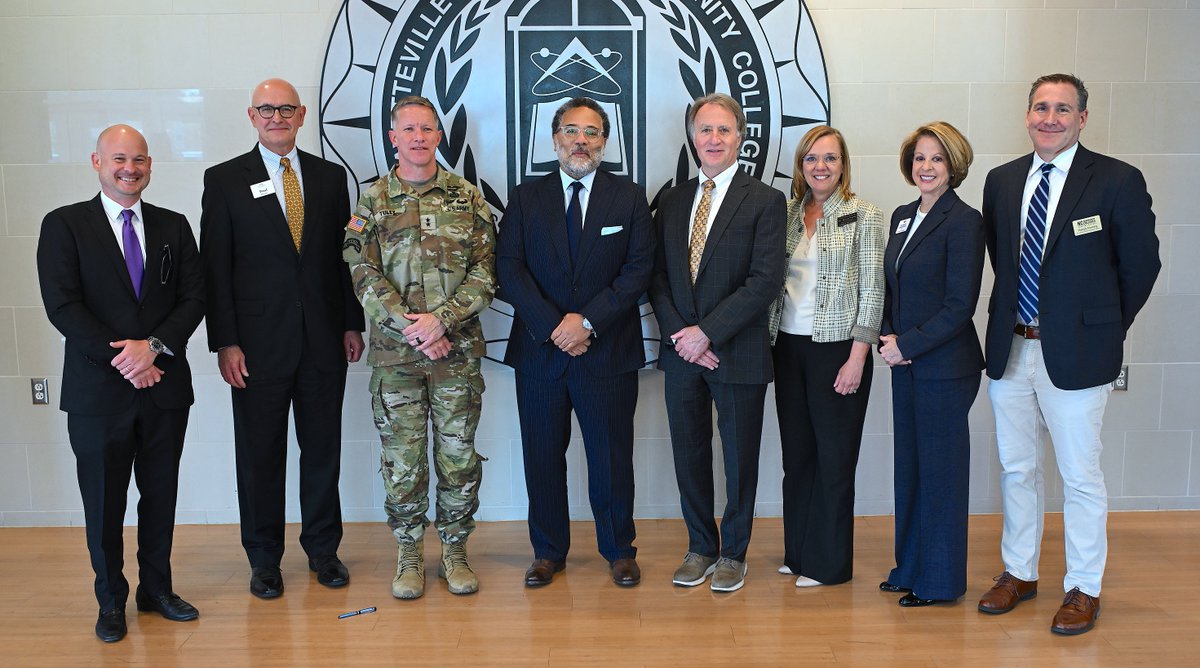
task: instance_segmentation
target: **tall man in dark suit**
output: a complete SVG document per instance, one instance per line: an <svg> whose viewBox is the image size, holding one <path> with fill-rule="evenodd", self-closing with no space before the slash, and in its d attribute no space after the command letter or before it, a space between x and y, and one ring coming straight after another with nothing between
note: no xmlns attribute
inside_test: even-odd
<svg viewBox="0 0 1200 668"><path fill-rule="evenodd" d="M101 191L98 197L51 211L43 221L37 256L42 298L50 321L66 338L61 409L68 413L68 427L85 514L86 539L95 576L95 593L101 610L94 631L104 642L116 642L126 635L125 607L130 587L123 574L123 521L130 475L134 474L140 497L138 505L138 549L139 581L135 598L138 611L155 611L173 621L196 620L198 611L173 592L170 563L180 460L193 393L185 346L204 314L203 276L194 237L185 216L141 201L141 194L150 182L152 161L144 137L132 127L117 124L101 132L91 163L99 175Z"/></svg>
<svg viewBox="0 0 1200 668"><path fill-rule="evenodd" d="M276 598L284 592L280 564L284 549L286 455L289 405L292 409L300 451L301 544L320 583L332 587L347 585L350 575L336 554L343 533L338 486L340 468L341 414L347 363L359 360L363 347L364 316L352 291L348 269L340 254L345 225L350 209L344 168L296 148L295 139L307 113L294 87L286 81L271 78L255 88L247 114L260 139L251 151L205 171L200 245L207 278L209 347L218 354L219 372L232 389L236 463L242 542L252 568L250 592L261 598Z"/></svg>
<svg viewBox="0 0 1200 668"><path fill-rule="evenodd" d="M1035 152L991 170L984 186L983 212L987 247L995 275L986 340L987 375L993 380L988 388L996 419L1004 514L1001 550L1005 571L978 604L982 612L1003 613L1036 594L1044 504L1044 490L1039 449L1042 422L1048 428L1063 481L1067 595L1051 625L1053 632L1072 635L1090 631L1099 612L1101 582L1106 560L1107 495L1100 465L1102 419L1111 384L1120 371L1124 337L1149 295L1161 266L1150 198L1141 172L1127 163L1089 151L1078 142L1088 119L1087 89L1074 75L1054 74L1041 77L1031 85L1026 124Z"/></svg>
<svg viewBox="0 0 1200 668"><path fill-rule="evenodd" d="M536 559L524 575L527 587L546 585L563 569L570 544L565 455L570 439L572 409L580 423L588 465L589 495L596 526L599 551L610 564L613 581L628 587L641 582L634 541L633 421L638 391L637 370L645 364L637 302L647 287L653 266L654 237L645 194L640 187L599 170L611 124L602 107L590 98L574 98L558 109L551 123L560 170L513 190L499 232L496 255L501 298L513 305L515 314L504 362L515 369L529 507L529 529Z"/></svg>
<svg viewBox="0 0 1200 668"><path fill-rule="evenodd" d="M694 101L687 114L687 131L700 158L702 178L694 178L663 193L655 218L660 241L650 296L663 338L658 368L666 372L665 396L683 515L689 532L689 549L672 580L679 586L699 586L711 574L713 591L734 591L742 587L746 571L745 558L752 528L766 385L774 378L766 312L784 280L785 200L781 193L739 170L738 154L746 129L746 118L739 104L726 94L711 94ZM711 410L715 402L724 458L727 500L719 535L714 515Z"/></svg>

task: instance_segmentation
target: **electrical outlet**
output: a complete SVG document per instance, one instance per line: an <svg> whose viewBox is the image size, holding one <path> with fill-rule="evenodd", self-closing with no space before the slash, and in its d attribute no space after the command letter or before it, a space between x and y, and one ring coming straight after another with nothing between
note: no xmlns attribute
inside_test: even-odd
<svg viewBox="0 0 1200 668"><path fill-rule="evenodd" d="M35 405L43 405L49 403L49 397L48 380L45 378L30 378L31 386L32 403Z"/></svg>
<svg viewBox="0 0 1200 668"><path fill-rule="evenodd" d="M1113 389L1117 391L1128 391L1128 383L1129 379L1128 375L1129 369L1128 365L1123 365L1117 378L1113 382Z"/></svg>

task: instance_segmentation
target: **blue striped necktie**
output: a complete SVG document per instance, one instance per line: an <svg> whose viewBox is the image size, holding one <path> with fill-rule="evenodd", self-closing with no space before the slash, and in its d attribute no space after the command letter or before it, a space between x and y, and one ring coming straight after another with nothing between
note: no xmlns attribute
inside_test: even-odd
<svg viewBox="0 0 1200 668"><path fill-rule="evenodd" d="M1052 163L1044 163L1041 168L1042 176L1029 204L1020 258L1018 293L1018 309L1022 320L1027 324L1032 324L1039 313L1039 279L1045 239L1047 209L1049 197L1049 176L1054 167Z"/></svg>

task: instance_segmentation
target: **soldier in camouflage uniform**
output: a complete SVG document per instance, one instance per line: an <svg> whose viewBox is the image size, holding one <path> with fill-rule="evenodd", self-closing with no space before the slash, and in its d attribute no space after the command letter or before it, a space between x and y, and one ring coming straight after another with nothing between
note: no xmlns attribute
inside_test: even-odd
<svg viewBox="0 0 1200 668"><path fill-rule="evenodd" d="M369 354L374 418L382 444L381 469L387 497L385 508L400 549L392 594L398 598L419 598L424 592L423 534L427 525L428 493L427 421L433 421L437 495L436 526L442 543L441 576L454 594L469 594L478 590L478 579L467 562L465 543L474 526L483 458L476 453L474 443L484 385L479 365L486 348L478 316L490 303L495 291L493 214L479 191L465 179L439 168L434 158L441 136L433 106L423 97L411 96L398 101L392 111L393 129L388 133L400 157L396 167L364 191L346 231L343 253L371 327Z"/></svg>

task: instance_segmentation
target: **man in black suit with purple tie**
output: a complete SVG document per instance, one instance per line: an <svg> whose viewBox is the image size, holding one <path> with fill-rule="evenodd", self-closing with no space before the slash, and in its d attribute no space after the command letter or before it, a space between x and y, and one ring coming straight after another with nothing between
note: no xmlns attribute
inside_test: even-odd
<svg viewBox="0 0 1200 668"><path fill-rule="evenodd" d="M41 291L48 318L66 339L61 401L74 454L84 510L86 533L100 612L94 631L104 642L117 642L126 635L125 608L130 588L123 574L123 524L129 479L133 474L141 497L137 506L139 582L135 597L138 611L154 611L173 621L196 620L198 611L174 593L170 563L180 460L193 393L186 345L204 314L202 273L195 240L185 216L141 201L141 194L150 182L151 162L145 138L131 126L115 125L101 132L91 161L102 185L98 197L54 210L43 221L37 254Z"/></svg>
<svg viewBox="0 0 1200 668"><path fill-rule="evenodd" d="M527 587L546 586L564 566L570 543L565 456L570 439L572 410L580 424L587 460L589 496L596 525L599 552L609 562L613 582L624 587L640 583L634 540L633 422L638 392L637 370L644 365L638 301L647 288L653 264L654 237L645 192L637 185L598 170L611 124L601 105L589 98L574 98L560 107L551 123L560 169L540 179L514 188L499 230L497 246L498 296L514 306L514 320L504 362L514 367L529 501L529 525L535 560L524 575Z"/></svg>

